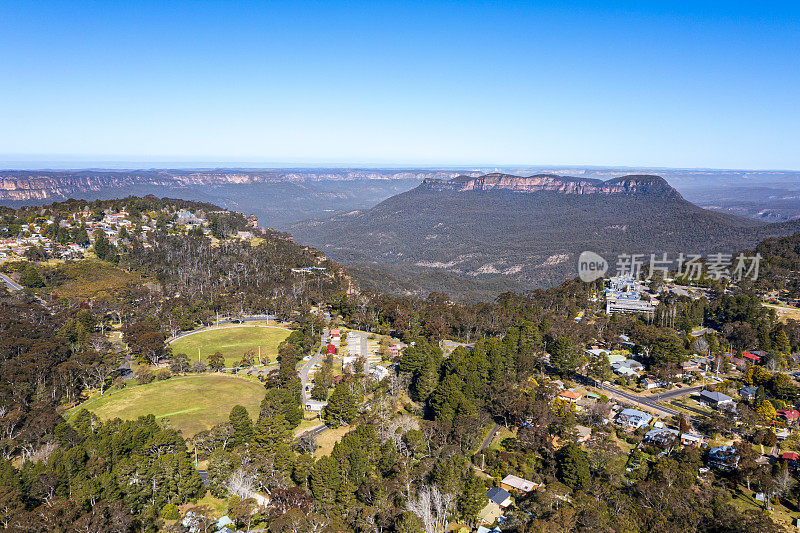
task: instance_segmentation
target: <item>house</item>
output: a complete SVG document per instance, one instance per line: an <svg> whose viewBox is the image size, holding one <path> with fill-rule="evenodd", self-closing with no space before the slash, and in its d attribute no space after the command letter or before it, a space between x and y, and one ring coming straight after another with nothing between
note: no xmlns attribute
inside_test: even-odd
<svg viewBox="0 0 800 533"><path fill-rule="evenodd" d="M662 383L654 378L649 377L641 380L642 386L647 390L655 389L663 385Z"/></svg>
<svg viewBox="0 0 800 533"><path fill-rule="evenodd" d="M744 351L746 352L742 352L742 358L743 358L755 364L756 363L760 363L761 359L761 357L760 356L750 352Z"/></svg>
<svg viewBox="0 0 800 533"><path fill-rule="evenodd" d="M780 457L780 461L786 463L788 468L793 471L797 471L800 470L800 454L793 452L784 452Z"/></svg>
<svg viewBox="0 0 800 533"><path fill-rule="evenodd" d="M378 381L380 381L387 377L388 377L389 373L388 369L383 366L375 365L370 370L370 375Z"/></svg>
<svg viewBox="0 0 800 533"><path fill-rule="evenodd" d="M609 364L614 365L612 364L619 363L628 359L629 358L625 355L621 353L609 353L608 357L609 359Z"/></svg>
<svg viewBox="0 0 800 533"><path fill-rule="evenodd" d="M645 435L643 441L649 444L664 449L668 448L676 443L679 435L679 431L672 429L663 427L650 430Z"/></svg>
<svg viewBox="0 0 800 533"><path fill-rule="evenodd" d="M739 393L742 399L749 401L751 401L755 399L757 393L758 387L752 386L746 386L739 389Z"/></svg>
<svg viewBox="0 0 800 533"><path fill-rule="evenodd" d="M725 408L732 407L736 407L732 397L722 393L714 391L702 390L700 394L700 400L708 404L713 407L721 407Z"/></svg>
<svg viewBox="0 0 800 533"><path fill-rule="evenodd" d="M536 489L541 485L514 475L508 474L510 475L505 476L501 482L501 488L507 490L515 490L521 492L528 492Z"/></svg>
<svg viewBox="0 0 800 533"><path fill-rule="evenodd" d="M684 374L687 373L700 372L700 367L698 362L694 360L689 360L691 361L686 361L681 363L682 370Z"/></svg>
<svg viewBox="0 0 800 533"><path fill-rule="evenodd" d="M332 339L337 338L337 339L340 338L340 330L338 329L332 329L330 332L330 336Z"/></svg>
<svg viewBox="0 0 800 533"><path fill-rule="evenodd" d="M491 488L487 491L487 497L490 502L496 504L501 508L505 508L512 504L511 495L506 489L495 487Z"/></svg>
<svg viewBox="0 0 800 533"><path fill-rule="evenodd" d="M625 408L617 416L616 423L628 430L634 430L648 425L652 419L652 416L642 411L630 408Z"/></svg>
<svg viewBox="0 0 800 533"><path fill-rule="evenodd" d="M616 373L621 375L632 376L638 376L638 373L644 369L643 365L637 361L630 359L625 359L625 360L613 363L611 365L612 370Z"/></svg>
<svg viewBox="0 0 800 533"><path fill-rule="evenodd" d="M708 460L707 462L709 467L713 467L725 471L730 471L738 467L739 455L736 449L731 446L720 446L712 448L709 452Z"/></svg>
<svg viewBox="0 0 800 533"><path fill-rule="evenodd" d="M335 345L331 344L328 344L326 348L326 354L329 355L335 355L336 351L336 349Z"/></svg>
<svg viewBox="0 0 800 533"><path fill-rule="evenodd" d="M305 410L309 412L313 412L318 413L322 411L328 402L322 401L309 400L305 402Z"/></svg>
<svg viewBox="0 0 800 533"><path fill-rule="evenodd" d="M680 437L681 445L683 446L702 447L704 444L704 438L702 435L698 435L689 433L681 433Z"/></svg>
<svg viewBox="0 0 800 533"><path fill-rule="evenodd" d="M564 390L559 393L559 398L563 400L569 401L575 404L577 404L579 400L583 398L583 394L574 391L568 390Z"/></svg>
<svg viewBox="0 0 800 533"><path fill-rule="evenodd" d="M792 409L790 410L785 409L781 409L776 411L777 416L784 419L788 423L790 423L800 419L800 411Z"/></svg>

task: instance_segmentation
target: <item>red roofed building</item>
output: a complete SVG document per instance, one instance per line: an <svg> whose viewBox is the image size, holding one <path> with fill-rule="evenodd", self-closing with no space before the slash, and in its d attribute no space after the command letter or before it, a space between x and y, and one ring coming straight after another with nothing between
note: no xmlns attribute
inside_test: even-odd
<svg viewBox="0 0 800 533"><path fill-rule="evenodd" d="M796 410L777 410L776 412L777 416L784 418L788 422L792 422L800 419L800 411Z"/></svg>
<svg viewBox="0 0 800 533"><path fill-rule="evenodd" d="M340 337L340 333L339 329L332 329L330 332L330 333L331 338L338 338Z"/></svg>
<svg viewBox="0 0 800 533"><path fill-rule="evenodd" d="M569 401L573 403L577 403L583 396L582 394L574 391L566 390L560 392L559 395L560 398Z"/></svg>
<svg viewBox="0 0 800 533"><path fill-rule="evenodd" d="M332 344L328 344L326 350L326 354L329 355L334 355L336 352L336 347Z"/></svg>
<svg viewBox="0 0 800 533"><path fill-rule="evenodd" d="M780 460L787 463L787 465L792 471L797 471L800 466L800 454L793 452L785 452L780 456Z"/></svg>
<svg viewBox="0 0 800 533"><path fill-rule="evenodd" d="M755 363L761 362L761 358L759 356L749 352L746 351L742 353L742 357Z"/></svg>

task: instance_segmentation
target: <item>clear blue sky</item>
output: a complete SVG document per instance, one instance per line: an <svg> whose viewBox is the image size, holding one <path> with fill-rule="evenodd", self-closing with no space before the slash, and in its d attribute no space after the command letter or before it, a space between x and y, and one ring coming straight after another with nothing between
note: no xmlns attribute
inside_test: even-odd
<svg viewBox="0 0 800 533"><path fill-rule="evenodd" d="M4 2L0 14L0 158L74 157L129 160L256 161L302 164L469 165L514 165L557 164L800 169L800 2L539 2L535 3L231 2L45 2L25 0Z"/></svg>

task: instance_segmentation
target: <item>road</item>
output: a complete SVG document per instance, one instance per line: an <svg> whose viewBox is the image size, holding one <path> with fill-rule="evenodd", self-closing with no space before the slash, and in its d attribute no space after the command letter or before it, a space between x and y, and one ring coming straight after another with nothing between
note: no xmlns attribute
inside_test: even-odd
<svg viewBox="0 0 800 533"><path fill-rule="evenodd" d="M500 427L501 424L495 423L491 430L479 449L478 452L485 450L489 446L496 435Z"/></svg>
<svg viewBox="0 0 800 533"><path fill-rule="evenodd" d="M306 388L308 380L308 375L313 365L322 361L323 357L323 349L327 344L328 334L328 330L324 329L321 336L320 346L316 354L307 361L300 370L300 376L302 389L301 389L303 404L305 405L309 398L309 396L306 391Z"/></svg>
<svg viewBox="0 0 800 533"><path fill-rule="evenodd" d="M0 280L10 291L14 292L23 290L24 287L17 283L11 278L4 274L0 273ZM48 304L45 300L36 295L33 295L34 299L36 300L52 314L52 310Z"/></svg>
<svg viewBox="0 0 800 533"><path fill-rule="evenodd" d="M663 401L674 398L687 395L694 393L699 392L705 388L702 386L695 386L697 387L682 388L676 389L662 393L650 396L653 399L658 402Z"/></svg>
<svg viewBox="0 0 800 533"><path fill-rule="evenodd" d="M12 280L11 278L4 274L0 273L0 279L7 287L11 291L19 291L23 289L21 285Z"/></svg>
<svg viewBox="0 0 800 533"><path fill-rule="evenodd" d="M625 399L638 406L649 408L663 415L672 416L680 415L679 411L666 407L660 405L654 400L654 396L648 397L636 395L620 389L602 384L597 386L602 390L607 391L613 395Z"/></svg>

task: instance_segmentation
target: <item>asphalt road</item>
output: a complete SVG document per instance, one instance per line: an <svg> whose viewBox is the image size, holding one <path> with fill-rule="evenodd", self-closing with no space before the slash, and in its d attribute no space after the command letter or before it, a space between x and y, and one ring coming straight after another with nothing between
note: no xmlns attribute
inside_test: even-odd
<svg viewBox="0 0 800 533"><path fill-rule="evenodd" d="M704 386L696 386L698 387L682 388L676 389L659 394L651 396L654 400L659 401L663 401L669 399L687 395L703 390Z"/></svg>
<svg viewBox="0 0 800 533"><path fill-rule="evenodd" d="M6 275L0 273L0 279L7 287L11 291L19 291L23 289L23 287L14 281Z"/></svg>
<svg viewBox="0 0 800 533"><path fill-rule="evenodd" d="M303 404L310 398L306 391L306 388L308 380L308 375L313 365L322 361L323 357L322 350L327 344L328 334L328 330L324 329L321 336L320 346L316 354L304 364L300 371L300 375L302 390L301 389Z"/></svg>

